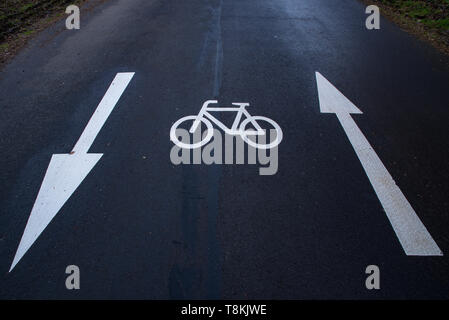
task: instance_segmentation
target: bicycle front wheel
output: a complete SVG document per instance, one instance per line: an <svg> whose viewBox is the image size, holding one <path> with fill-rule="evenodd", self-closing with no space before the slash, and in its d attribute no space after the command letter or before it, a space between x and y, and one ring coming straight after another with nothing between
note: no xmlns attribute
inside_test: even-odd
<svg viewBox="0 0 449 320"><path fill-rule="evenodd" d="M248 144L255 148L262 149L270 149L275 147L279 145L283 138L283 133L280 127L276 122L269 118L261 116L255 116L245 119L240 126L240 130L242 139ZM268 122L274 129L276 133L276 136L274 140L267 144L265 143L259 143L254 140L252 140L248 137L249 135L259 137L259 134L254 134L254 130L250 135L246 130L246 125L251 122L256 122L264 131L267 136L267 130L259 123L264 122Z"/></svg>

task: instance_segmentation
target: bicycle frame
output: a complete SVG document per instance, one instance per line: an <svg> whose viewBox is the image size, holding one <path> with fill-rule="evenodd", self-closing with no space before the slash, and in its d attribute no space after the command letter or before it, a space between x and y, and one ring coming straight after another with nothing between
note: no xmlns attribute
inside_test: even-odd
<svg viewBox="0 0 449 320"><path fill-rule="evenodd" d="M238 129L239 124L243 115L250 119L250 121L256 129L256 131L246 131L245 134L248 135L264 135L265 132L252 117L249 113L245 108L250 105L247 103L231 103L239 107L209 107L210 104L214 103L214 104L219 102L215 100L209 100L204 103L191 128L189 133L194 133L199 125L202 118L207 118L214 123L226 133L232 135L241 135L243 134L242 130ZM229 128L225 125L219 120L207 111L229 112L230 111L237 112L235 119L231 128Z"/></svg>

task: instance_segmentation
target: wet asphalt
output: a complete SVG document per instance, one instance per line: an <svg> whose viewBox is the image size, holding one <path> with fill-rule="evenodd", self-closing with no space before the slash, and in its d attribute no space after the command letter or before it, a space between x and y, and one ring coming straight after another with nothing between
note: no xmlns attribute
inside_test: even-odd
<svg viewBox="0 0 449 320"><path fill-rule="evenodd" d="M444 254L449 253L449 163L449 58L382 18L380 31L365 29L365 8L359 1L301 0L171 0L89 1L99 5L81 12L81 30L66 30L63 20L37 35L0 73L0 299L449 299L449 259L444 257L414 257L406 256L356 155L335 115L320 114L315 75L316 70L325 76L364 113L352 116ZM217 99L222 106L237 102L250 102L249 113L269 117L280 125L285 136L278 149L278 169L275 175L259 175L259 164L174 165L169 158L173 144L168 137L172 124L181 117L198 114L204 100ZM105 154L15 268L8 272L32 207L52 154L69 153L117 72L136 72L134 77L89 150ZM375 264L381 269L381 290L365 289L365 267ZM65 289L65 267L74 264L81 270L81 290Z"/></svg>

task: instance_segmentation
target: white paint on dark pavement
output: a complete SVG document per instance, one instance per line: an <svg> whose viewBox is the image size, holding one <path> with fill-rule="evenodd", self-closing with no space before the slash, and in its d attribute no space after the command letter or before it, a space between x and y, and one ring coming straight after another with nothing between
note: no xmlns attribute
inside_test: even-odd
<svg viewBox="0 0 449 320"><path fill-rule="evenodd" d="M96 137L106 121L126 88L133 77L135 73L118 73L92 116L78 141L73 149L73 152L78 153L86 153L94 141Z"/></svg>
<svg viewBox="0 0 449 320"><path fill-rule="evenodd" d="M52 156L51 160L30 215L18 248L11 266L10 271L12 270L67 201L100 159L103 154L88 154L87 152L121 96L134 75L134 73L118 73L101 101L71 153L69 154L56 154Z"/></svg>
<svg viewBox="0 0 449 320"><path fill-rule="evenodd" d="M352 145L375 191L398 238L406 254L414 256L442 256L441 251L391 176L386 168L352 118L350 114L361 114L362 112L325 78L317 71L316 75L321 113L335 113Z"/></svg>

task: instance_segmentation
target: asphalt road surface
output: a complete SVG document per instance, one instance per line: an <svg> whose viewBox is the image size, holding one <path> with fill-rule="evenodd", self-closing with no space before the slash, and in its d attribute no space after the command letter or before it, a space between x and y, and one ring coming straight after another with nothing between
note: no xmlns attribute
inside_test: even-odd
<svg viewBox="0 0 449 320"><path fill-rule="evenodd" d="M39 34L0 74L0 298L7 299L97 299L120 298L149 299L449 299L449 179L449 59L382 18L380 30L366 30L365 6L356 0L164 0L100 1L97 7L81 12L81 30L66 30L64 20ZM186 115L197 115L204 101L216 99L222 107L235 102L249 102L248 112L275 120L283 130L283 139L278 148L278 169L275 175L259 175L259 164L172 164L170 130L173 123ZM9 272L52 155L70 153L117 73L131 72L135 74L87 151L103 155L36 240ZM364 113L351 115L439 249L442 255L407 255L378 195L337 116L321 112L315 71L320 73ZM367 265L378 265L380 272L380 290L368 290L365 285ZM80 290L66 289L66 266L75 264L80 270ZM63 170L57 181L67 181L73 178ZM404 231L405 237L423 234ZM76 165L67 169L76 177ZM34 224L45 223L39 215ZM57 196L49 193L49 203ZM47 206L41 212L50 213Z"/></svg>

